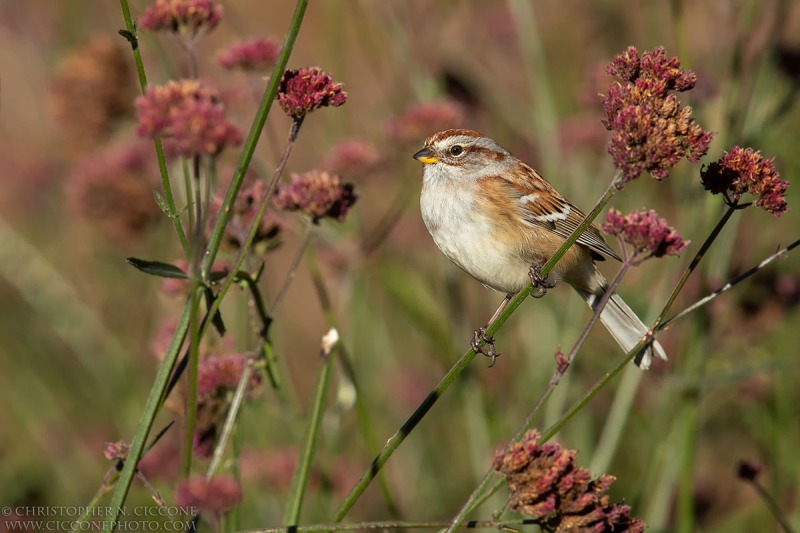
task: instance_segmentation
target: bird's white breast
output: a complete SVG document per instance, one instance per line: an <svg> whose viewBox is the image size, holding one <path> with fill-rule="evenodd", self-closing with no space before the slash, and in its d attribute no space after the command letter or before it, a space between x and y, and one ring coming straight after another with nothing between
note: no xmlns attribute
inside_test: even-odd
<svg viewBox="0 0 800 533"><path fill-rule="evenodd" d="M437 246L452 262L487 286L504 293L515 293L528 284L528 267L506 243L493 234L493 225L476 201L477 180L456 180L437 170L437 164L425 168L421 200L421 209L423 220Z"/></svg>

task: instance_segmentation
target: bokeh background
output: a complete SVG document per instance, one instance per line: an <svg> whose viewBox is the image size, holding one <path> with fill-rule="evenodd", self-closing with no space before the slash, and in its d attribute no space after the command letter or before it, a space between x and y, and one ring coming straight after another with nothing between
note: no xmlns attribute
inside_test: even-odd
<svg viewBox="0 0 800 533"><path fill-rule="evenodd" d="M609 86L604 64L630 44L642 51L661 45L699 75L698 87L685 96L701 126L716 133L706 164L736 143L762 150L791 183L799 171L800 3L791 1L622 2L612 1L322 0L311 2L289 67L319 66L343 83L350 97L344 107L317 111L305 121L286 173L315 169L342 141L353 140L375 157L350 175L360 200L343 224L327 221L316 228L313 243L378 445L395 432L468 345L472 330L484 323L501 299L448 263L434 247L417 212L422 170L411 157L427 136L449 125L481 130L533 165L578 205L588 210L613 176L599 95ZM178 317L184 301L124 262L129 255L174 262L181 252L171 225L151 197L159 176L147 166L120 171L112 150L136 139L133 101L139 90L129 45L116 31L125 26L117 3L94 0L0 1L0 332L0 502L4 505L83 505L93 497L110 465L101 455L105 441L131 440L163 348L165 332ZM800 485L800 368L798 357L800 262L791 254L673 327L662 340L672 360L643 375L632 366L557 435L563 445L580 450L579 464L617 476L612 492L655 530L770 531L777 524L751 485L736 478L738 460L755 459L765 465L760 479L796 527L800 522L796 496ZM552 376L554 350L570 347L589 315L582 301L562 287L523 305L496 339L502 355L494 369L478 358L387 463L386 478L403 519L441 519L453 516L490 464L494 451L513 434ZM327 325L303 262L271 330L288 392L278 396L267 385L243 410L238 440L244 500L238 513L240 528L279 526ZM722 201L702 191L698 165L682 163L664 183L644 175L613 200L620 210L654 207L693 243L683 257L649 261L629 274L619 292L646 319L654 318L681 272L723 211ZM329 402L302 522L326 521L375 454L360 431L350 383L338 373ZM199 43L200 75L220 90L234 119L246 132L269 74L227 73L215 62L216 51L249 35L271 35L281 40L289 24L293 2L226 1L224 20ZM800 189L789 187L789 212L778 219L753 208L736 215L679 299L680 309L798 237ZM598 328L535 424L544 429L622 357L609 335ZM186 75L186 54L170 36L142 34L141 46L149 81L157 84ZM264 292L274 297L301 243L302 224L286 216L279 248L265 254ZM147 457L147 477L169 502L176 481L177 426ZM255 157L253 176L270 176L291 123L275 106ZM245 294L233 294L224 309L239 347L251 336ZM350 519L390 518L377 485L355 507ZM238 155L232 150L219 161L222 180L229 179ZM503 491L482 507L481 519L503 505ZM147 503L150 495L135 483L129 502ZM141 15L147 2L134 1L133 15ZM180 415L166 410L157 427Z"/></svg>

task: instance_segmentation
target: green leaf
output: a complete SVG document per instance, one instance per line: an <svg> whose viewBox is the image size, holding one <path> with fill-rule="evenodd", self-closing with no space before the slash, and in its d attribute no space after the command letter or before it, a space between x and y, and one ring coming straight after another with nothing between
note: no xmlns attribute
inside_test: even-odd
<svg viewBox="0 0 800 533"><path fill-rule="evenodd" d="M171 264L158 261L148 261L132 257L128 257L125 261L135 268L141 271L151 275L168 278L187 279L189 278L188 274L179 268Z"/></svg>
<svg viewBox="0 0 800 533"><path fill-rule="evenodd" d="M136 50L138 47L138 40L136 36L131 32L125 29L120 29L122 30L118 30L118 34L125 38L130 43L133 50Z"/></svg>
<svg viewBox="0 0 800 533"><path fill-rule="evenodd" d="M213 283L219 282L224 279L229 275L229 271L227 269L223 269L218 271L213 271L209 273L209 281Z"/></svg>
<svg viewBox="0 0 800 533"><path fill-rule="evenodd" d="M174 217L175 215L169 206L166 200L161 193L157 190L153 190L153 194L156 202L159 207L166 215L170 217Z"/></svg>
<svg viewBox="0 0 800 533"><path fill-rule="evenodd" d="M218 309L211 318L212 323L215 328L221 336L225 336L226 330L220 311ZM205 288L204 293L208 309L212 308L215 298L214 294L210 288Z"/></svg>

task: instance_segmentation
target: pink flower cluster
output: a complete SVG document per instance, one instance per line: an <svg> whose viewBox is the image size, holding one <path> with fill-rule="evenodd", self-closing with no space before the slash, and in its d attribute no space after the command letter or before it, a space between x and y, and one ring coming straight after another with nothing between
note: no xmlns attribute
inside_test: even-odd
<svg viewBox="0 0 800 533"><path fill-rule="evenodd" d="M278 57L281 50L280 44L274 39L269 37L254 37L235 44L220 52L217 56L218 63L225 69L238 69L248 71L261 71L273 66Z"/></svg>
<svg viewBox="0 0 800 533"><path fill-rule="evenodd" d="M178 33L186 33L193 36L212 30L220 21L223 13L223 7L210 0L157 0L155 4L149 6L138 20L138 27L143 30L156 31L168 31Z"/></svg>
<svg viewBox="0 0 800 533"><path fill-rule="evenodd" d="M712 137L711 133L703 130L691 116L692 110L689 106L681 107L680 100L670 91L685 91L693 88L696 82L695 73L681 69L679 60L675 57L667 58L664 48L660 47L643 53L641 57L635 47L629 47L625 52L615 57L607 69L608 73L621 79L625 84L615 83L610 87L604 99L604 126L613 134L607 150L621 172L623 183L636 179L642 172L647 171L657 180L664 179L672 168L683 158L696 163L706 153Z"/></svg>
<svg viewBox="0 0 800 533"><path fill-rule="evenodd" d="M198 370L198 384L197 393L200 400L210 397L217 396L221 393L235 390L247 364L247 357L242 354L231 354L233 355L213 356L207 357L201 361ZM252 372L246 388L247 392L253 392L261 382L261 375L256 372Z"/></svg>
<svg viewBox="0 0 800 533"><path fill-rule="evenodd" d="M141 136L170 138L173 143L172 149L178 154L185 156L204 155L217 156L226 146L234 146L242 143L242 132L227 120L224 108L219 99L218 93L198 80L170 81L164 86L149 86L144 96L139 97L136 102L138 121L137 133Z"/></svg>
<svg viewBox="0 0 800 533"><path fill-rule="evenodd" d="M779 216L788 209L785 197L789 182L781 179L771 160L765 160L759 152L752 149L735 146L717 161L702 169L701 176L703 186L713 194L723 193L732 201L737 202L746 192L758 197L755 205L774 215Z"/></svg>
<svg viewBox="0 0 800 533"><path fill-rule="evenodd" d="M688 242L683 240L674 228L667 225L666 220L658 216L654 210L641 210L624 216L617 209L610 209L605 222L602 227L603 231L619 237L622 241L632 246L636 253L649 252L650 256L659 257L666 255L679 255L685 248Z"/></svg>
<svg viewBox="0 0 800 533"><path fill-rule="evenodd" d="M631 517L629 507L622 504L611 504L609 496L605 493L616 478L605 474L593 479L591 472L575 464L576 451L563 449L558 443L538 444L540 434L533 429L527 433L521 441L512 445L506 453L499 453L494 460L494 469L505 476L510 493L509 505L511 509L531 518L546 531L571 531L604 532L609 531L639 533L644 531L644 524L640 519Z"/></svg>
<svg viewBox="0 0 800 533"><path fill-rule="evenodd" d="M324 171L314 170L303 174L292 174L290 183L279 188L274 197L273 204L278 209L289 211L300 211L311 217L313 222L317 223L323 218L327 217L343 222L347 213L356 201L357 197L353 191L353 185L349 183L342 183L341 178L337 175Z"/></svg>
<svg viewBox="0 0 800 533"><path fill-rule="evenodd" d="M297 70L286 70L282 76L277 95L281 107L287 115L296 120L302 120L306 114L321 107L333 106L334 107L343 105L347 99L347 93L342 90L342 83L334 82L332 77L317 67L310 67Z"/></svg>
<svg viewBox="0 0 800 533"><path fill-rule="evenodd" d="M416 143L437 131L464 126L465 118L462 107L453 101L445 100L438 102L412 105L406 108L403 113L389 121L387 128L387 134L391 139L403 143Z"/></svg>
<svg viewBox="0 0 800 533"><path fill-rule="evenodd" d="M242 491L237 481L231 476L218 476L207 480L204 476L195 475L178 485L176 493L175 504L180 507L195 507L201 512L206 512L216 516L220 516L242 501Z"/></svg>

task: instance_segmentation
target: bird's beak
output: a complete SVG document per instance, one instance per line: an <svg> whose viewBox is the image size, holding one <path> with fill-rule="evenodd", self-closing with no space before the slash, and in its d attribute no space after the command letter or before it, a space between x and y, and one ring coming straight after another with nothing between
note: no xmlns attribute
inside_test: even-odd
<svg viewBox="0 0 800 533"><path fill-rule="evenodd" d="M433 151L428 148L423 148L414 154L413 158L424 164L433 164L438 162L438 158L436 156Z"/></svg>

